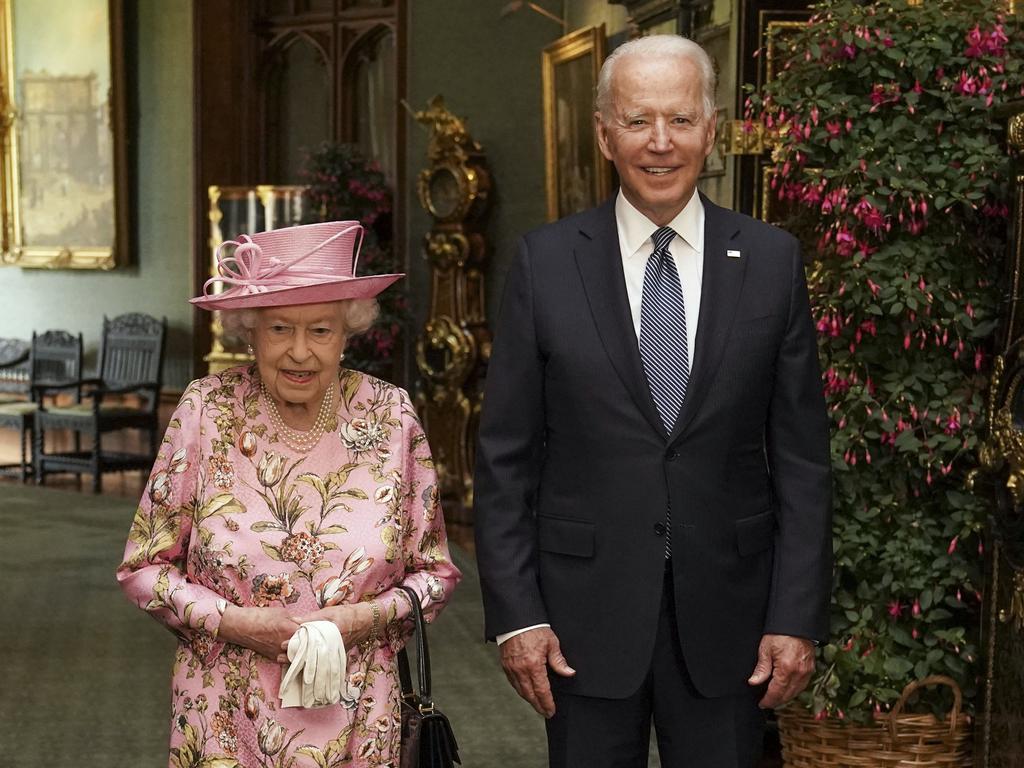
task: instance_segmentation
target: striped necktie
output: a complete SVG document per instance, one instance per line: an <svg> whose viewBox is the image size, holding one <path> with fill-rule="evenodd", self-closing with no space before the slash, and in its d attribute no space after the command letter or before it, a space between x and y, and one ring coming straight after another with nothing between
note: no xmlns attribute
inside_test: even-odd
<svg viewBox="0 0 1024 768"><path fill-rule="evenodd" d="M641 304L640 351L642 363L652 398L666 431L671 434L684 399L690 372L684 301L678 271L668 247L676 234L670 227L660 227L651 237L654 247L646 265ZM671 557L671 510L667 510L666 557Z"/></svg>

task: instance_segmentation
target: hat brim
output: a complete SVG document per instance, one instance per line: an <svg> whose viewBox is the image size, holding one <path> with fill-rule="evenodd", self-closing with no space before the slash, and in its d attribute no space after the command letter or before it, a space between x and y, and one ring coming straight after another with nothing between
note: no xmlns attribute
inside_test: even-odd
<svg viewBox="0 0 1024 768"><path fill-rule="evenodd" d="M191 298L190 303L207 310L250 309L324 303L349 299L372 298L403 277L405 274L387 274L350 278L304 286L296 286L270 290L257 293L243 293L230 290L220 294Z"/></svg>

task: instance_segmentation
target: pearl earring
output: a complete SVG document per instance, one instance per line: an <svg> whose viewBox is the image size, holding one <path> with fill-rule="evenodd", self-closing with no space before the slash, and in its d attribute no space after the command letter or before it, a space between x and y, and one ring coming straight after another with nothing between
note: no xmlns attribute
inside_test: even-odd
<svg viewBox="0 0 1024 768"><path fill-rule="evenodd" d="M340 353L339 362L343 362L344 361L346 356L344 352Z"/></svg>
<svg viewBox="0 0 1024 768"><path fill-rule="evenodd" d="M253 346L250 344L248 345L247 346L247 352L249 356L254 356L254 350Z"/></svg>

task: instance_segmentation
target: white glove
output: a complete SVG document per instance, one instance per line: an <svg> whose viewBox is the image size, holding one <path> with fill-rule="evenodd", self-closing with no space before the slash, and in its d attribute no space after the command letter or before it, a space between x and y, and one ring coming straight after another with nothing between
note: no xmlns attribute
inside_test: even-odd
<svg viewBox="0 0 1024 768"><path fill-rule="evenodd" d="M282 678L279 694L283 707L295 707L314 708L337 704L342 698L342 685L347 683L347 658L342 637L336 625L327 621L316 621L302 624L289 641L287 651L290 666Z"/></svg>

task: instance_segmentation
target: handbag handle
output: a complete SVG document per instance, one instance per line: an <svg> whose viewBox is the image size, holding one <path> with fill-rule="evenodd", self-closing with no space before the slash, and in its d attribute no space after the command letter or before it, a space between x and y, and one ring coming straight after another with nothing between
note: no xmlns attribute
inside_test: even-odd
<svg viewBox="0 0 1024 768"><path fill-rule="evenodd" d="M404 591L408 596L412 606L412 613L415 627L413 636L416 642L420 706L428 708L432 706L431 695L431 680L429 652L424 619L419 595L410 587L403 585L397 587ZM407 700L415 699L417 695L413 688L407 651L404 646L398 653L398 662L401 691L402 697Z"/></svg>

